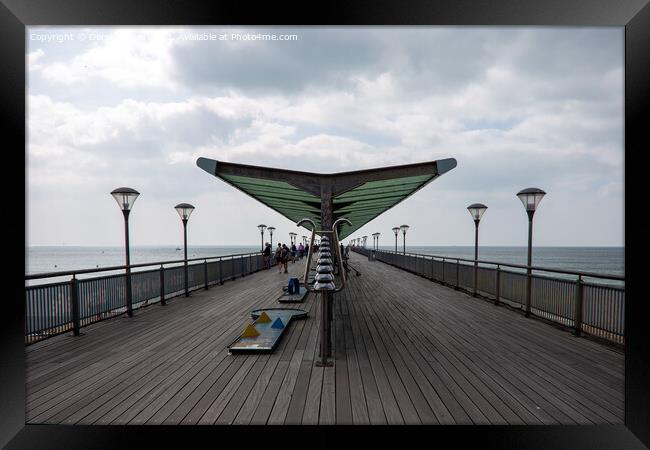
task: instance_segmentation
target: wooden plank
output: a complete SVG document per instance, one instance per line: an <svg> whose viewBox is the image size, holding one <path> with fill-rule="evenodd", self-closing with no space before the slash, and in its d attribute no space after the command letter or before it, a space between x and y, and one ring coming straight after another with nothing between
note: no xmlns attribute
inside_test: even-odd
<svg viewBox="0 0 650 450"><path fill-rule="evenodd" d="M303 342L302 336L298 346L299 349L304 348L303 358L301 362L294 389L291 395L284 424L291 425L296 425L301 424L307 398L312 370L314 366L314 357L317 347L318 325L320 321L315 318L319 316L313 315L314 319L311 322L311 327L303 332L303 336L307 339Z"/></svg>
<svg viewBox="0 0 650 450"><path fill-rule="evenodd" d="M316 296L308 295L304 303L291 306L308 310L310 317L293 323L274 353L269 355L228 355L226 347L239 333L255 308L278 307L277 294L286 280L271 271L263 271L205 291L195 291L190 298L176 297L165 306L153 305L137 311L135 318L115 318L84 328L84 337L59 336L27 347L26 416L28 423L231 424L391 424L446 423L471 424L562 424L623 423L623 353L588 339L572 337L571 333L538 320L524 318L521 313L476 298L390 266L352 255L352 262L364 275L349 278L347 288L335 297L333 337L335 367L315 367L319 348L319 306ZM300 275L302 264L290 265L290 273Z"/></svg>
<svg viewBox="0 0 650 450"><path fill-rule="evenodd" d="M352 392L351 403L354 423L371 424L387 424L377 386L355 315L351 305L355 300L355 296L348 290L343 292L343 299L340 303L340 307L343 314L345 337L348 356L348 364L350 368L350 384ZM358 399L354 393L359 390Z"/></svg>

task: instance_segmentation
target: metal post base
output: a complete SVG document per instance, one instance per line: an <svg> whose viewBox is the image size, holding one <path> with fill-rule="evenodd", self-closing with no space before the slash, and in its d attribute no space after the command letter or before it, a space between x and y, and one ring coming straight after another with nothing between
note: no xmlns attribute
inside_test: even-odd
<svg viewBox="0 0 650 450"><path fill-rule="evenodd" d="M315 362L315 366L318 367L332 367L334 366L334 362L329 360L324 362L320 360L319 360Z"/></svg>

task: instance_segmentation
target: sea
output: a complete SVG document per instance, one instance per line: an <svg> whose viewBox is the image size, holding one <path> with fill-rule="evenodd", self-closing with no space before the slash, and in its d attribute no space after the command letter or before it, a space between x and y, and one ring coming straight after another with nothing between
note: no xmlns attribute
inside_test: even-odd
<svg viewBox="0 0 650 450"><path fill-rule="evenodd" d="M124 247L56 246L32 246L25 249L25 274L35 274L107 267L123 265L125 261ZM624 276L624 247L534 247L532 261L535 266L568 270L591 272L609 275ZM177 260L184 258L182 249L174 246L131 246L131 264ZM479 260L526 265L527 247L483 246L479 248ZM260 247L253 245L233 246L188 246L188 258L201 258L237 254L260 251ZM466 246L406 246L407 252L456 258L474 259L474 247ZM380 246L379 249L393 251L394 247ZM399 245L398 250L403 250Z"/></svg>

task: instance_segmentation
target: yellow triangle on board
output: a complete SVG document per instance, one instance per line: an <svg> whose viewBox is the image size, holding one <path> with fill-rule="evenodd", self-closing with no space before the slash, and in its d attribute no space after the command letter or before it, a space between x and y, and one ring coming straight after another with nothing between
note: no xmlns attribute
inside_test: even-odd
<svg viewBox="0 0 650 450"><path fill-rule="evenodd" d="M242 337L256 337L260 335L260 334L256 329L253 324L249 324L244 331L241 336Z"/></svg>
<svg viewBox="0 0 650 450"><path fill-rule="evenodd" d="M256 321L256 323L266 323L271 322L271 319L265 311L263 311Z"/></svg>

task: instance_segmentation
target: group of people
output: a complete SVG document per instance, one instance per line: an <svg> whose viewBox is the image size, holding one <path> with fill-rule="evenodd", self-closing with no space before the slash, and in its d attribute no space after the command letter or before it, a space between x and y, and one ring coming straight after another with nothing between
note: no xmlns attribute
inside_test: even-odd
<svg viewBox="0 0 650 450"><path fill-rule="evenodd" d="M273 256L278 267L278 273L288 273L288 263L290 258L293 264L297 258L301 260L301 259L308 254L309 246L301 243L297 246L293 242L290 248L285 244L278 243L278 245ZM264 261L268 270L271 266L271 256L272 250L271 245L267 242L263 251Z"/></svg>

